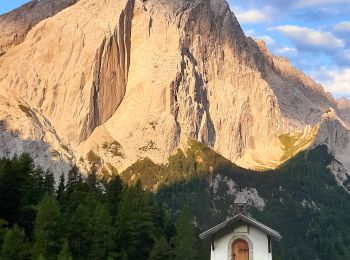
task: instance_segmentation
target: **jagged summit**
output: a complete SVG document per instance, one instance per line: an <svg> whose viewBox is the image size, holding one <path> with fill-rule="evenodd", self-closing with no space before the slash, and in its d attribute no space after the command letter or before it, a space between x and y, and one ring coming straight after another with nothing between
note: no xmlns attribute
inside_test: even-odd
<svg viewBox="0 0 350 260"><path fill-rule="evenodd" d="M245 36L236 18L225 0L168 1L162 0L81 0L70 7L56 11L31 28L22 43L8 49L0 58L0 120L6 124L0 135L2 143L11 143L0 149L1 155L10 156L19 151L28 151L43 165L52 158L60 162L77 163L82 167L89 168L93 157L104 170L123 169L144 156L158 163L165 162L178 148L186 149L190 138L206 144L227 158L243 167L267 169L276 167L299 151L309 148L315 138L324 111L331 107L342 118L343 113L335 100L319 85L289 64L287 60L271 55L263 44ZM4 25L11 35L20 32L24 28ZM46 147L33 149L25 143L30 140ZM0 17L1 22L16 14L18 10ZM34 9L28 9L26 15L33 15Z"/></svg>

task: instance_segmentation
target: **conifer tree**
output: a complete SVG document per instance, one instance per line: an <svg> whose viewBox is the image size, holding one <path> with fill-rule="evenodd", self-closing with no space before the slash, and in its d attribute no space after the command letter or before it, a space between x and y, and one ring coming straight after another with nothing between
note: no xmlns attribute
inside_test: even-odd
<svg viewBox="0 0 350 260"><path fill-rule="evenodd" d="M24 240L25 240L25 235L23 230L18 227L18 225L14 225L13 228L8 230L5 236L3 244L1 248L0 255L0 259L3 260L15 260L13 259L20 260L25 259L28 257L26 247Z"/></svg>
<svg viewBox="0 0 350 260"><path fill-rule="evenodd" d="M175 249L175 260L193 260L198 259L198 242L199 244L197 232L195 227L192 223L193 219L188 208L189 207L184 207L181 212L176 222L176 235L174 239Z"/></svg>
<svg viewBox="0 0 350 260"><path fill-rule="evenodd" d="M72 192L73 190L81 184L82 180L81 175L77 166L75 164L70 170L68 173L68 178L66 186L66 189L68 193Z"/></svg>
<svg viewBox="0 0 350 260"><path fill-rule="evenodd" d="M57 258L57 260L71 260L73 259L70 254L69 249L68 241L67 240L63 240L65 241L63 242L61 250Z"/></svg>
<svg viewBox="0 0 350 260"><path fill-rule="evenodd" d="M113 235L114 237L114 230L112 224L112 219L110 213L106 207L102 203L98 203L95 206L91 216L88 221L86 233L87 233L87 238L90 242L90 252L88 258L91 259L106 259L110 256L111 258L113 254L112 250L114 246Z"/></svg>
<svg viewBox="0 0 350 260"><path fill-rule="evenodd" d="M160 238L156 240L155 244L151 252L150 253L150 260L169 260L173 259L172 250L169 244L164 236L161 236Z"/></svg>
<svg viewBox="0 0 350 260"><path fill-rule="evenodd" d="M38 210L35 223L34 230L34 242L33 247L32 254L34 258L39 258L41 255L45 259L53 259L58 253L60 249L60 238L59 217L60 219L59 206L57 200L51 195L46 194L38 206Z"/></svg>
<svg viewBox="0 0 350 260"><path fill-rule="evenodd" d="M58 198L59 202L64 194L65 188L65 177L63 172L60 177L59 186L58 184L57 193L57 200Z"/></svg>
<svg viewBox="0 0 350 260"><path fill-rule="evenodd" d="M129 259L142 259L147 258L149 253L153 246L157 233L157 229L154 222L156 212L155 210L156 206L155 201L151 194L143 191L139 182L135 186L124 190L120 204L117 220L117 237L116 241L120 244L120 252L125 251Z"/></svg>
<svg viewBox="0 0 350 260"><path fill-rule="evenodd" d="M54 178L54 174L52 172L48 171L47 171L44 177L43 188L44 192L48 193L49 194L53 194L55 189L54 188L55 182Z"/></svg>

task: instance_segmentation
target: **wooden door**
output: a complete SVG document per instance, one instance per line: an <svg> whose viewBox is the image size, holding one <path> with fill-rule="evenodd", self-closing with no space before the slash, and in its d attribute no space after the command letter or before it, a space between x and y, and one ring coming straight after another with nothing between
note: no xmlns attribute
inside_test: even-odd
<svg viewBox="0 0 350 260"><path fill-rule="evenodd" d="M243 240L239 239L240 240L236 240L232 245L232 260L249 260L249 247L247 242Z"/></svg>

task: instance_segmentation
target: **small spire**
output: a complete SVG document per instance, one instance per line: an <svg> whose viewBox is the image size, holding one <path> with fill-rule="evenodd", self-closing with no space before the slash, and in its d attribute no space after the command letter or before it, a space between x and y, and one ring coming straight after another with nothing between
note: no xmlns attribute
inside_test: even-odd
<svg viewBox="0 0 350 260"><path fill-rule="evenodd" d="M241 214L247 215L246 207L247 203L246 199L245 199L241 188L240 187L240 191L237 193L236 198L234 202L234 215Z"/></svg>

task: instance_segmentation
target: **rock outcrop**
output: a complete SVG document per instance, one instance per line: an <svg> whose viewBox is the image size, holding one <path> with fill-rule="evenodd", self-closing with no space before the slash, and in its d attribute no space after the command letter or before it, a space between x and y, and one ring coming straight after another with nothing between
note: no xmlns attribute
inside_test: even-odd
<svg viewBox="0 0 350 260"><path fill-rule="evenodd" d="M76 3L79 0L32 0L19 8L13 11L6 14L0 16L0 55L7 51L11 47L19 44L24 41L27 34L36 24L45 19L49 17L53 16L62 10Z"/></svg>
<svg viewBox="0 0 350 260"><path fill-rule="evenodd" d="M292 67L286 59L270 55L264 43L245 36L236 18L225 0L180 0L176 1L158 0L123 0L117 1L81 0L75 4L42 21L30 29L23 42L10 48L0 58L0 87L4 103L0 120L7 122L8 130L26 134L21 135L22 141L33 140L47 144L47 155L60 146L59 158L89 169L88 153L93 152L96 161L111 168L124 169L140 158L147 157L158 163L164 163L177 148L186 149L189 137L206 144L227 158L241 166L263 170L276 167L299 152L311 146L320 131L322 136L322 114L330 107L341 117L347 113L323 88L301 72ZM15 117L22 103L35 117L26 115L27 124L17 124ZM17 146L10 149L12 153L21 150ZM39 124L37 118L44 120L46 124ZM62 155L64 149L69 153ZM0 15L0 21L6 19Z"/></svg>
<svg viewBox="0 0 350 260"><path fill-rule="evenodd" d="M339 109L341 118L350 126L350 101L348 99L344 98L341 98L337 100L338 108Z"/></svg>

